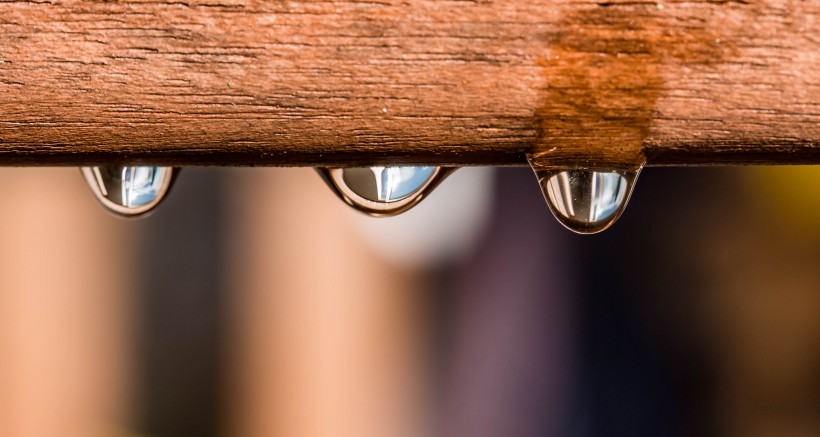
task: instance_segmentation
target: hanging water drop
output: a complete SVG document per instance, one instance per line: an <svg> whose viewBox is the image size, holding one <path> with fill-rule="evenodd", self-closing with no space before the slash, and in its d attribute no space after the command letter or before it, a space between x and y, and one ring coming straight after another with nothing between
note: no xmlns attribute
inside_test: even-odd
<svg viewBox="0 0 820 437"><path fill-rule="evenodd" d="M600 232L608 228L617 220L624 210L631 194L640 169L631 171L578 169L568 170L542 170L534 169L545 198L553 214L560 223L571 231L582 234L592 234Z"/></svg>
<svg viewBox="0 0 820 437"><path fill-rule="evenodd" d="M417 204L454 169L431 166L374 166L355 168L318 168L317 170L341 199L356 209L373 216L392 216L408 210Z"/></svg>
<svg viewBox="0 0 820 437"><path fill-rule="evenodd" d="M99 166L97 167L82 167L81 171L98 201L108 210L116 214L127 217L136 217L147 213L154 209L163 199L170 188L178 170L171 167L143 166Z"/></svg>

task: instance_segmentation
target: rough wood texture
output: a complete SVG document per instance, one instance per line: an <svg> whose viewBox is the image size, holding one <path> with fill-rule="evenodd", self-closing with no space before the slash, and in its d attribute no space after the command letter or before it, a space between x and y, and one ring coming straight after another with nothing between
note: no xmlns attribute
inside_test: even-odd
<svg viewBox="0 0 820 437"><path fill-rule="evenodd" d="M127 161L175 164L272 165L360 164L380 161L452 164L524 164L527 152L550 164L581 163L589 165L648 161L649 165L820 162L820 0L603 1L557 0L353 1L156 0L152 1L0 0L0 165L65 165Z"/></svg>

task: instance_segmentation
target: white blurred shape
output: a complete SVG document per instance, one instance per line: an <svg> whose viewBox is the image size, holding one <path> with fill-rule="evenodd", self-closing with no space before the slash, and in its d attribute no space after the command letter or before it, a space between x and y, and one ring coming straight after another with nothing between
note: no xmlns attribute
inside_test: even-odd
<svg viewBox="0 0 820 437"><path fill-rule="evenodd" d="M353 222L353 228L375 252L389 262L408 268L422 268L460 259L472 252L483 236L492 214L494 169L489 167L469 167L459 169L442 182L424 201L411 210L394 217L378 219L351 212L347 215Z"/></svg>

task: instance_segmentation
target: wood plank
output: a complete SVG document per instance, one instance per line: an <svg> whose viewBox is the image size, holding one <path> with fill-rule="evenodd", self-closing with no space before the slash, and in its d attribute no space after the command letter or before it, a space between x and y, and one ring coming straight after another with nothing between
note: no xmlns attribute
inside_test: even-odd
<svg viewBox="0 0 820 437"><path fill-rule="evenodd" d="M160 164L271 165L365 164L379 162L466 165L524 165L527 152L541 157L542 162L598 164L647 161L649 165L820 163L820 0L603 1L559 0L418 0L284 1L232 0L148 1L0 0L0 165L72 165L111 162L148 162Z"/></svg>

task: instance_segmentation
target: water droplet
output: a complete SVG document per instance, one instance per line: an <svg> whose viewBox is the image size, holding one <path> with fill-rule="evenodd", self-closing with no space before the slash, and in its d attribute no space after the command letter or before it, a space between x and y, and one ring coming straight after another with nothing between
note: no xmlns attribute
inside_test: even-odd
<svg viewBox="0 0 820 437"><path fill-rule="evenodd" d="M600 232L608 228L615 222L625 209L640 170L626 171L580 169L567 170L534 170L545 198L553 214L563 226L574 232L584 234L592 234Z"/></svg>
<svg viewBox="0 0 820 437"><path fill-rule="evenodd" d="M317 170L342 200L358 210L373 216L392 216L408 210L417 204L454 169L431 166L374 166L355 168L318 168Z"/></svg>
<svg viewBox="0 0 820 437"><path fill-rule="evenodd" d="M100 166L98 167L82 167L81 171L95 196L106 209L121 216L134 217L148 213L160 203L170 188L178 170L171 167L141 166Z"/></svg>

